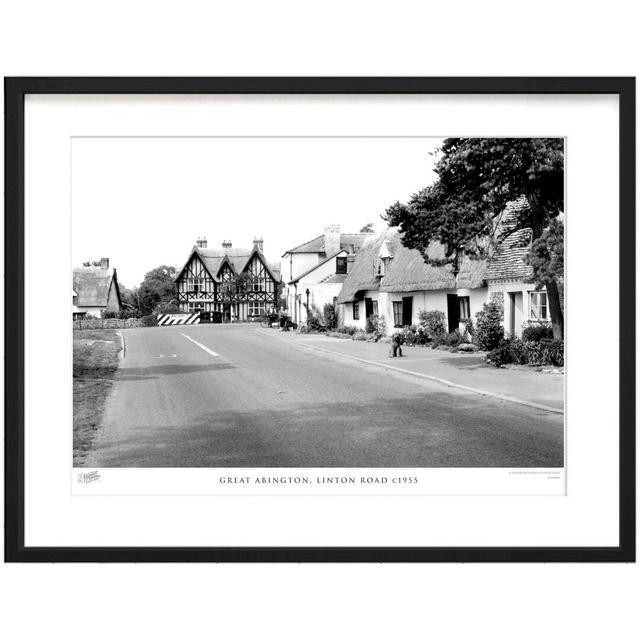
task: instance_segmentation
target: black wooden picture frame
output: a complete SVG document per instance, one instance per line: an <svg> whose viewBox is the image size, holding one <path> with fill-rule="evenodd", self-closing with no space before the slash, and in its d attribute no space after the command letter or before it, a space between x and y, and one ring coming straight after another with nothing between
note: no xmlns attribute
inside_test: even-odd
<svg viewBox="0 0 640 640"><path fill-rule="evenodd" d="M635 562L635 117L635 79L626 77L459 77L453 78L245 77L239 78L139 77L31 77L5 79L5 310L5 351L5 562L505 562ZM619 463L619 545L614 547L229 547L25 547L24 426L24 299L24 222L25 96L29 94L489 94L615 94L619 97L620 285L625 313L620 312Z"/></svg>

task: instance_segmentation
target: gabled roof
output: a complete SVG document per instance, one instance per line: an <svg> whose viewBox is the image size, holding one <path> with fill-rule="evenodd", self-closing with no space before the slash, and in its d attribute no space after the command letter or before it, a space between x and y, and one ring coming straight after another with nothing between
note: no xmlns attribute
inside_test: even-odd
<svg viewBox="0 0 640 640"><path fill-rule="evenodd" d="M283 255L294 253L325 253L325 248L324 244L325 238L324 233L285 252ZM370 237L374 234L368 233L358 233L354 234L340 234L340 248L348 250L353 244L356 251L362 246L366 238Z"/></svg>
<svg viewBox="0 0 640 640"><path fill-rule="evenodd" d="M293 283L297 282L304 277L305 277L320 267L324 265L334 259L341 254L346 252L345 248L341 250L328 257L314 265L309 269L289 282Z"/></svg>
<svg viewBox="0 0 640 640"><path fill-rule="evenodd" d="M226 261L237 275L243 272L255 254L257 254L265 265L269 273L274 280L280 281L280 266L267 261L263 253L259 251L256 247L250 249L244 248L229 248L215 249L201 248L194 246L185 265L178 272L175 279L176 282L181 276L184 270L191 260L194 254L198 256L213 279L217 281L219 280L218 274L222 266Z"/></svg>
<svg viewBox="0 0 640 640"><path fill-rule="evenodd" d="M116 294L120 300L120 296L115 269L111 268L106 269L99 267L78 267L73 269L73 291L75 295L74 305L82 307L106 307L109 296L109 292L113 282L115 285Z"/></svg>
<svg viewBox="0 0 640 640"><path fill-rule="evenodd" d="M527 262L531 240L531 229L521 229L514 232L510 232L516 225L522 213L527 211L529 207L526 199L522 197L507 204L498 224L497 233L498 243L496 249L491 258L487 273L488 281L505 280L530 280L533 275L533 269Z"/></svg>

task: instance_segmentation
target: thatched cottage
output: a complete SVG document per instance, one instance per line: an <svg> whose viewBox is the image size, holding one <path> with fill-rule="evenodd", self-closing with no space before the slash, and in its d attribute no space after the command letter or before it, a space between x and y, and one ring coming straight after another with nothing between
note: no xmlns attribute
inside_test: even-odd
<svg viewBox="0 0 640 640"><path fill-rule="evenodd" d="M504 303L504 326L507 333L518 337L528 323L550 320L545 289L536 289L532 281L532 270L526 260L530 242L530 230L523 230L509 233L520 208L526 205L522 199L507 206L498 223L498 237L502 238L487 259L475 259L465 256L459 262L457 275L449 263L438 266L425 263L420 252L402 246L399 230L390 228L378 235L367 238L349 270L337 300L339 322L364 329L369 315L376 314L384 316L389 334L399 327L417 324L420 310L445 312L448 330L464 329L465 320L474 319L475 315L492 296L501 297ZM428 251L429 257L434 260L445 257L443 247L433 242Z"/></svg>
<svg viewBox="0 0 640 640"><path fill-rule="evenodd" d="M84 266L73 269L73 289L72 294L73 320L88 316L100 317L103 311L119 312L121 308L121 299L116 272L115 268L110 268L108 258L101 258L100 263L93 266Z"/></svg>
<svg viewBox="0 0 640 640"><path fill-rule="evenodd" d="M368 317L373 314L384 316L388 330L417 323L420 310L430 311L437 310L446 313L449 331L459 328L487 300L487 290L485 280L487 266L486 261L466 258L461 261L458 275L454 275L450 265L436 266L426 264L418 251L408 249L401 244L398 229L389 229L381 234L368 239L357 256L338 297L339 317L344 324L364 328ZM437 259L443 250L435 243L430 249L430 256Z"/></svg>

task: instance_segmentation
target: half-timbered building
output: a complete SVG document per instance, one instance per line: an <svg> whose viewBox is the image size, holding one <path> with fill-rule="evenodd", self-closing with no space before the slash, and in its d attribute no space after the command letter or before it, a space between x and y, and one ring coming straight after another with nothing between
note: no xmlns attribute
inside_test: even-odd
<svg viewBox="0 0 640 640"><path fill-rule="evenodd" d="M187 261L175 279L176 299L181 310L185 312L205 312L211 314L220 314L223 322L235 322L250 321L274 311L277 305L278 285L280 281L279 265L269 263L263 253L263 242L261 238L254 240L252 248L234 248L231 242L224 241L220 249L208 248L206 238L199 238L192 250Z"/></svg>

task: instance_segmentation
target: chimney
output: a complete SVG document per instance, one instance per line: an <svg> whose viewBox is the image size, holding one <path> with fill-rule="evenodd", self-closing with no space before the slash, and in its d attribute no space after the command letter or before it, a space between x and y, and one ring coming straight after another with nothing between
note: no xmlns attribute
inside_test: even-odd
<svg viewBox="0 0 640 640"><path fill-rule="evenodd" d="M109 258L104 258L104 257L100 259L100 268L104 269L108 269L109 267Z"/></svg>
<svg viewBox="0 0 640 640"><path fill-rule="evenodd" d="M264 242L262 237L258 238L254 238L253 242L254 248L261 252L262 254L263 250L263 246Z"/></svg>
<svg viewBox="0 0 640 640"><path fill-rule="evenodd" d="M198 237L197 241L196 242L196 247L200 249L206 249L207 247L207 241L206 237Z"/></svg>
<svg viewBox="0 0 640 640"><path fill-rule="evenodd" d="M224 249L228 249L232 248L232 242L230 241L224 240L222 243L222 248Z"/></svg>
<svg viewBox="0 0 640 640"><path fill-rule="evenodd" d="M340 225L330 225L325 227L324 234L324 243L326 256L332 256L340 251Z"/></svg>

